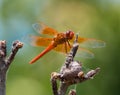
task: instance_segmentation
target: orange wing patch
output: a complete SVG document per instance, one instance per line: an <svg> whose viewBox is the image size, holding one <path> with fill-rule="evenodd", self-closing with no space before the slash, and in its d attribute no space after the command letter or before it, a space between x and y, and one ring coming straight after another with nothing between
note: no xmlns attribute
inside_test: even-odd
<svg viewBox="0 0 120 95"><path fill-rule="evenodd" d="M86 49L82 48L79 47L77 52L76 57L78 58L82 57L80 58L90 58L88 59L94 58L94 54L90 51ZM66 54L65 44L61 44L59 45L52 50L54 50L61 53ZM67 52L69 52L71 48L67 45Z"/></svg>
<svg viewBox="0 0 120 95"><path fill-rule="evenodd" d="M71 48L69 46L67 42L65 47L65 43L63 44L56 45L58 46L54 48L55 51L60 52L66 54L66 49L68 53L69 52Z"/></svg>
<svg viewBox="0 0 120 95"><path fill-rule="evenodd" d="M30 41L31 45L36 46L40 46L47 47L51 42L52 41L54 40L51 38L46 38L35 36L30 36Z"/></svg>

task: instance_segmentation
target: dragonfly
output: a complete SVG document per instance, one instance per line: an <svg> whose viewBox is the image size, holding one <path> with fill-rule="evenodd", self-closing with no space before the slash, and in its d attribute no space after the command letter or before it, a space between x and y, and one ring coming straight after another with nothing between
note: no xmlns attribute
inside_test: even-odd
<svg viewBox="0 0 120 95"><path fill-rule="evenodd" d="M39 22L37 23L36 23L32 25L35 31L37 31L40 35L41 36L36 36L32 35L28 38L30 38L30 41L31 45L36 46L42 47L46 47L42 52L32 59L29 63L32 64L36 62L36 61L42 57L47 53L52 50L66 54L69 52L72 46L72 44L75 39L75 32L74 32L70 30L69 30L65 32L59 32L52 28L44 24L44 23ZM101 40L99 40L92 38L88 38L80 37L79 35L78 40L78 42L81 46L83 43L83 47L85 46L86 47L96 48L100 48L105 46L105 42ZM80 57L89 58L93 58L94 56L94 54L90 51L87 49L83 48L79 47L77 56Z"/></svg>

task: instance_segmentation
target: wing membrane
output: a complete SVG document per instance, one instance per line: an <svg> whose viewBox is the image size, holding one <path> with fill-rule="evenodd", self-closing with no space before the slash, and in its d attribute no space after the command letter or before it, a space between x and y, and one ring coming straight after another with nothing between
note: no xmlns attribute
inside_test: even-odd
<svg viewBox="0 0 120 95"><path fill-rule="evenodd" d="M78 37L78 42L80 45L80 47L84 47L93 48L101 48L106 46L104 45L106 45L104 41L91 38L86 38ZM74 39L73 37L72 42Z"/></svg>
<svg viewBox="0 0 120 95"><path fill-rule="evenodd" d="M90 58L88 59L94 58L94 54L90 51L86 49L82 48L79 48L75 57L79 58L77 57L86 58Z"/></svg>
<svg viewBox="0 0 120 95"><path fill-rule="evenodd" d="M53 39L51 38L46 38L35 36L30 36L30 41L31 45L36 46L41 46L46 47L50 44Z"/></svg>
<svg viewBox="0 0 120 95"><path fill-rule="evenodd" d="M36 23L32 25L35 31L36 31L41 34L56 35L58 32L52 28L47 26L47 25L44 24L39 22L40 23Z"/></svg>

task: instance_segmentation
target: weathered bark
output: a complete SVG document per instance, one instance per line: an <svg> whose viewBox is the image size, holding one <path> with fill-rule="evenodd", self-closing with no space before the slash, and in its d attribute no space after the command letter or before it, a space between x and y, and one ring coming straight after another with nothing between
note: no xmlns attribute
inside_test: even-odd
<svg viewBox="0 0 120 95"><path fill-rule="evenodd" d="M6 73L15 56L17 52L19 49L20 48L24 45L21 43L22 42L16 41L13 43L12 50L9 56L7 58L6 56L6 52L7 54L6 49L6 41L1 41L0 39L0 95L5 95L6 93L6 75L7 77Z"/></svg>
<svg viewBox="0 0 120 95"><path fill-rule="evenodd" d="M64 64L61 68L60 72L59 73L55 72L54 71L51 75L51 81L53 93L53 95L65 95L67 90L70 85L77 84L90 79L94 77L94 75L95 75L99 72L100 68L97 68L94 70L87 71L89 72L85 74L84 73L82 70L82 63L78 61L74 61L74 57L76 53L79 46L79 44L77 42L77 37L79 36L76 36L76 38L74 42L73 46L70 52L67 56L66 60ZM76 91L74 90L70 90L69 94L67 95L76 95ZM57 80L61 81L58 83L60 83L59 90L57 84Z"/></svg>

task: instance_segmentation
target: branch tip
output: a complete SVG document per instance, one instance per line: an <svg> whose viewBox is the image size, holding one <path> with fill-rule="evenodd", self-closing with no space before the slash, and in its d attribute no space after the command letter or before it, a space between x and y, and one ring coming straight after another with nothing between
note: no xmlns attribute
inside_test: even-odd
<svg viewBox="0 0 120 95"><path fill-rule="evenodd" d="M6 41L4 40L0 40L0 46L2 46L6 44Z"/></svg>
<svg viewBox="0 0 120 95"><path fill-rule="evenodd" d="M70 90L68 95L76 95L76 90L74 89L72 89Z"/></svg>
<svg viewBox="0 0 120 95"><path fill-rule="evenodd" d="M17 40L18 41L13 42L13 47L22 48L23 47L23 43L21 43L21 42Z"/></svg>
<svg viewBox="0 0 120 95"><path fill-rule="evenodd" d="M3 58L6 56L6 41L4 40L0 40L0 57Z"/></svg>

